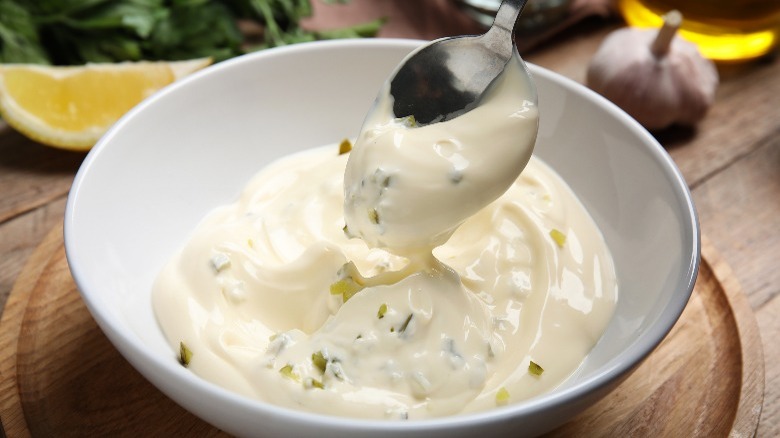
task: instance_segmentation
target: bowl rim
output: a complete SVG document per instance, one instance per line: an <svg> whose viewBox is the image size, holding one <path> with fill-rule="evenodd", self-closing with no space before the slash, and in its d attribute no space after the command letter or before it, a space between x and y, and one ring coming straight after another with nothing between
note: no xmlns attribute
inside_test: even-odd
<svg viewBox="0 0 780 438"><path fill-rule="evenodd" d="M156 356L146 351L139 337L97 304L93 297L101 294L80 262L81 255L74 229L82 187L104 151L129 122L148 107L179 89L228 68L236 68L253 62L257 59L313 51L347 49L414 49L427 41L413 39L374 38L308 42L251 53L218 63L179 80L144 100L119 119L87 154L75 177L67 200L63 227L66 256L73 279L88 310L115 348L148 380L179 404L186 407L186 403L163 389L155 382L164 380L191 387L198 393L208 393L219 402L310 426L358 430L370 430L392 432L440 430L457 428L487 422L500 422L514 417L538 414L553 406L572 403L590 393L604 389L629 375L667 335L682 313L690 298L699 269L701 245L698 217L691 194L682 174L668 153L648 131L626 113L604 97L571 79L535 64L527 63L533 77L542 77L592 102L630 129L647 147L647 151L663 170L677 198L678 204L689 220L691 253L680 275L686 280L685 289L677 292L658 319L619 361L611 361L599 372L573 385L548 392L524 401L489 410L407 422L340 417L295 410L237 394L179 367L183 371L177 371L169 365L170 359Z"/></svg>

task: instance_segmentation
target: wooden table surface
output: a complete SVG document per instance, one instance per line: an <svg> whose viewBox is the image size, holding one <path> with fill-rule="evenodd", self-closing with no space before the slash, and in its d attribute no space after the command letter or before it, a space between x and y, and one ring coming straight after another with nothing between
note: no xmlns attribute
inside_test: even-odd
<svg viewBox="0 0 780 438"><path fill-rule="evenodd" d="M766 380L764 402L757 433L761 437L780 436L780 253L780 59L776 56L743 65L720 67L721 81L714 106L696 129L676 129L656 135L681 170L692 191L703 233L733 270L755 314L763 342ZM0 284L0 307L1 311L23 264L49 230L62 219L69 187L84 155L41 146L13 131L0 121ZM390 18L380 36L430 39L441 36L475 32L478 28L449 1L416 2L412 13L400 0L377 2L354 0L347 6L318 6L310 26L325 27L383 16ZM527 60L583 83L589 60L607 34L623 24L616 17L590 17L524 54Z"/></svg>

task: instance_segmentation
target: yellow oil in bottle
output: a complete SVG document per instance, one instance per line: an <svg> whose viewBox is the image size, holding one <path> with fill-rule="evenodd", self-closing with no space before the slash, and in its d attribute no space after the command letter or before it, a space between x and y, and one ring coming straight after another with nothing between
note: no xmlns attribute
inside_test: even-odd
<svg viewBox="0 0 780 438"><path fill-rule="evenodd" d="M663 24L662 16L675 8L683 14L683 22L678 35L697 45L703 56L716 61L736 61L753 59L771 52L780 42L780 0L618 0L619 10L628 24L635 27L659 27Z"/></svg>

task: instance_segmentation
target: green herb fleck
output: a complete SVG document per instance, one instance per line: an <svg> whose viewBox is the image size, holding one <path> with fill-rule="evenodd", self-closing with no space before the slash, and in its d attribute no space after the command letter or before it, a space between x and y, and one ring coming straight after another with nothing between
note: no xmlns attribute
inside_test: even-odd
<svg viewBox="0 0 780 438"><path fill-rule="evenodd" d="M180 342L179 360L180 364L184 366L184 367L188 367L194 353L188 348L184 342Z"/></svg>
<svg viewBox="0 0 780 438"><path fill-rule="evenodd" d="M402 325L399 330L399 333L404 333L413 317L413 314L410 314L406 319Z"/></svg>
<svg viewBox="0 0 780 438"><path fill-rule="evenodd" d="M538 364L533 361L530 361L528 368L529 373L536 376L541 376L544 371L544 369Z"/></svg>
<svg viewBox="0 0 780 438"><path fill-rule="evenodd" d="M562 249L566 241L566 236L564 233L557 229L552 229L549 234L555 242Z"/></svg>
<svg viewBox="0 0 780 438"><path fill-rule="evenodd" d="M377 313L377 317L380 319L384 318L385 315L388 309L387 304L383 303L379 308L378 312Z"/></svg>

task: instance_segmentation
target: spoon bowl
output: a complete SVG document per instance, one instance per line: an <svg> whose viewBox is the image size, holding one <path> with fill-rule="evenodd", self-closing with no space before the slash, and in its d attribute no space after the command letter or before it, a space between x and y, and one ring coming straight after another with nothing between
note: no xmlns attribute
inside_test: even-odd
<svg viewBox="0 0 780 438"><path fill-rule="evenodd" d="M514 26L527 0L505 0L501 5L491 28L484 35L445 38L434 41L411 54L398 68L390 80L390 93L393 98L393 114L399 118L413 116L419 126L450 120L463 114L476 107L491 84L501 73L516 50L514 42Z"/></svg>

